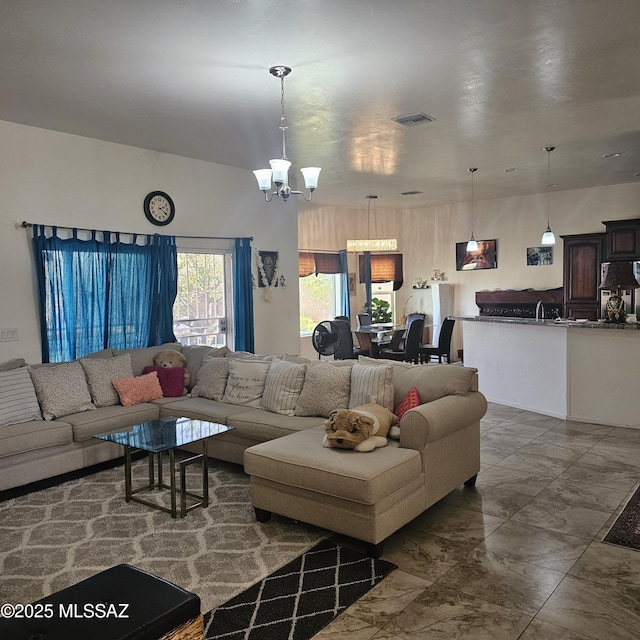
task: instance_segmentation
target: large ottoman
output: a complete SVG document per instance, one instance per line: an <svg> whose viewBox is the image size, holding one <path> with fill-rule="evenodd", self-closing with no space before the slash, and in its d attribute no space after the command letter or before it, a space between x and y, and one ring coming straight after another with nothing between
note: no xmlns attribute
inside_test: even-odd
<svg viewBox="0 0 640 640"><path fill-rule="evenodd" d="M419 451L400 447L390 441L389 446L365 453L339 449L321 447L325 427L319 426L249 447L244 454L244 469L250 476L251 501L259 521L267 521L273 512L364 541L369 555L379 558L386 538L426 509L425 486Z"/></svg>
<svg viewBox="0 0 640 640"><path fill-rule="evenodd" d="M200 610L200 598L163 579L127 564L123 564L108 569L72 586L55 593L31 605L29 617L0 619L0 638L15 640L203 640L203 620Z"/></svg>

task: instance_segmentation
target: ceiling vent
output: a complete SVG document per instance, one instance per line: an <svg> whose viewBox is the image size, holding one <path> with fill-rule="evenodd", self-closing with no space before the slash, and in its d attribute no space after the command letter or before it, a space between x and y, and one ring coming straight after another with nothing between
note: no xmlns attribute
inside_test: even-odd
<svg viewBox="0 0 640 640"><path fill-rule="evenodd" d="M424 193L422 191L414 190L412 191L401 192L401 195L404 196L420 195Z"/></svg>
<svg viewBox="0 0 640 640"><path fill-rule="evenodd" d="M435 118L422 113L400 116L393 118L394 121L404 126L409 127L429 123L435 121Z"/></svg>

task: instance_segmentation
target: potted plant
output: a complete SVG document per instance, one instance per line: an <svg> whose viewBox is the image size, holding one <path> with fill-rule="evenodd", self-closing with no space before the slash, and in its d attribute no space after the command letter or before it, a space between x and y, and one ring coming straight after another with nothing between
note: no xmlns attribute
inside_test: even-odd
<svg viewBox="0 0 640 640"><path fill-rule="evenodd" d="M371 301L371 305L365 305L364 311L371 315L371 320L373 324L388 323L392 321L392 314L389 302L374 297Z"/></svg>

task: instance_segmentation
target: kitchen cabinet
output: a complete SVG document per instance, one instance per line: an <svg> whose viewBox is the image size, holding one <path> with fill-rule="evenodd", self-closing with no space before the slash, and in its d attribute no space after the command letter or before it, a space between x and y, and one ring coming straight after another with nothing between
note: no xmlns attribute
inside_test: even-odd
<svg viewBox="0 0 640 640"><path fill-rule="evenodd" d="M606 228L605 248L603 262L623 260L628 261L640 260L640 219L627 219L629 220L607 221L602 222Z"/></svg>

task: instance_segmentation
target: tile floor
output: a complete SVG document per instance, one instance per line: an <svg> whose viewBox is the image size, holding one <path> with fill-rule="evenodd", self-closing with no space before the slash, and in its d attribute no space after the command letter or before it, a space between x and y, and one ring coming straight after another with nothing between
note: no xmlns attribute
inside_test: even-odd
<svg viewBox="0 0 640 640"><path fill-rule="evenodd" d="M315 640L418 640L638 640L640 636L640 552L600 542L640 480L640 430L570 422L491 403L481 426L482 467L475 489L458 489L386 541L383 558L398 564L398 569L315 637Z"/></svg>

